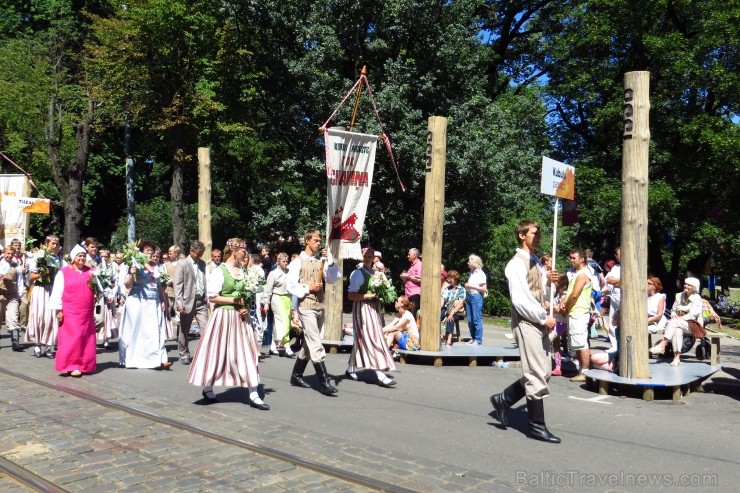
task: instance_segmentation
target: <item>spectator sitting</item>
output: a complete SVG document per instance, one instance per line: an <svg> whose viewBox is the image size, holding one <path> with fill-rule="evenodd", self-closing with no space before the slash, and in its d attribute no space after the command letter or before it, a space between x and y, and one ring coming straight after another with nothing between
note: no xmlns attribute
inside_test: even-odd
<svg viewBox="0 0 740 493"><path fill-rule="evenodd" d="M420 349L419 340L419 333L417 325L413 315L414 304L404 295L397 298L395 305L397 312L396 316L391 323L383 328L383 333L385 336L387 345L391 348L394 343L401 349L408 350L416 350Z"/></svg>
<svg viewBox="0 0 740 493"><path fill-rule="evenodd" d="M719 329L722 327L722 322L720 316L716 312L710 303L708 299L702 297L702 312L703 324L705 327L709 324L713 323L717 323Z"/></svg>
<svg viewBox="0 0 740 493"><path fill-rule="evenodd" d="M675 299L671 313L671 318L667 323L663 339L657 345L650 349L650 353L656 355L664 354L666 345L669 341L672 343L674 356L671 366L675 367L680 364L680 357L683 340L683 334L693 334L692 323L701 325L702 317L702 299L698 293L700 289L700 283L699 279L692 277L687 277L684 282L684 289L680 296Z"/></svg>
<svg viewBox="0 0 740 493"><path fill-rule="evenodd" d="M648 276L647 283L647 289L648 301L647 305L648 311L648 332L654 334L664 329L667 322L665 315L665 295L662 291L662 284L659 278L652 276Z"/></svg>

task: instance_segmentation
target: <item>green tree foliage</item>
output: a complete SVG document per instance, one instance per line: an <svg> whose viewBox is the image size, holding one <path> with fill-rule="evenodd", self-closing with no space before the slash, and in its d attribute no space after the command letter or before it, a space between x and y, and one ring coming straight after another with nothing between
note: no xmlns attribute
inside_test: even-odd
<svg viewBox="0 0 740 493"><path fill-rule="evenodd" d="M557 265L565 267L564 254L570 246L590 246L608 256L619 238L623 74L630 69L651 71L650 269L669 278L712 253L716 268L732 274L738 270L738 215L733 212L738 192L738 5L717 0L606 1L488 0L330 0L323 2L303 0L132 0L124 3L105 1L30 0L0 3L0 143L32 164L34 175L51 180L45 133L50 86L62 79L68 131L86 108L87 98L100 102L84 189L86 225L105 240L123 215L122 122L128 112L134 124L137 198L141 214L158 213L157 219L138 219L142 234L166 245L166 214L175 216L175 242L186 243L198 233L189 215L197 200L196 147L210 146L214 244L219 245L230 235L290 244L308 227L324 228L326 187L321 126L366 66L382 120L393 146L400 178L408 189L402 192L389 156L379 147L365 239L384 252L387 265L396 273L406 267L406 249L421 246L427 121L431 115L448 116L444 258L447 268L463 269L469 253L481 254L490 273L498 312L505 311L503 268L514 247L513 225L525 216L539 221L543 229L542 252L551 250L552 201L538 192L542 154L576 165L580 223L559 230ZM363 93L353 131L380 133L369 97ZM50 65L49 46L62 47L63 78ZM350 126L352 100L336 114L329 125ZM68 161L75 153L74 139L61 144ZM13 62L21 56L25 70Z"/></svg>
<svg viewBox="0 0 740 493"><path fill-rule="evenodd" d="M646 2L593 0L566 3L556 15L539 18L532 24L545 33L536 55L536 65L547 72L546 96L552 112L552 137L560 155L578 167L577 191L584 221L579 229L579 240L598 246L618 239L621 161L621 99L624 72L647 69L651 74L650 228L650 270L674 278L694 255L714 253L720 265L737 265L738 251L730 248L738 233L738 215L731 212L738 199L738 179L740 168L740 130L737 121L740 98L739 54L740 7L737 2L672 0ZM713 232L714 241L705 242L709 230Z"/></svg>

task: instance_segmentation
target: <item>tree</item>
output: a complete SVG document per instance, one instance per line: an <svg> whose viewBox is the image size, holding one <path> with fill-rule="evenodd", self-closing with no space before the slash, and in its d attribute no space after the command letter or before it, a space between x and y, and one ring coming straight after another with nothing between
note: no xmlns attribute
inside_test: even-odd
<svg viewBox="0 0 740 493"><path fill-rule="evenodd" d="M737 123L739 96L740 6L712 0L699 1L671 0L645 2L595 0L567 3L559 14L533 20L533 28L546 33L532 62L548 75L545 92L554 125L552 135L561 157L577 166L578 175L587 179L577 181L580 206L588 220L579 226L579 240L592 245L615 241L619 214L601 214L605 203L613 212L619 208L619 197L612 192L619 187L621 164L622 89L624 72L635 70L651 71L651 128L649 260L650 270L664 277L666 286L686 267L687 260L701 253L714 253L726 265L736 264L738 253L729 247L738 235L737 216L729 213L738 196L740 161L740 130ZM704 242L708 225L720 241Z"/></svg>

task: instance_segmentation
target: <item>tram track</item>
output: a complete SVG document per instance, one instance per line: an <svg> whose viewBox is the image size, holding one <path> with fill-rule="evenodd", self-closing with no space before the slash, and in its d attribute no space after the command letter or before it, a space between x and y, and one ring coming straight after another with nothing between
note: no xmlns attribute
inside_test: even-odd
<svg viewBox="0 0 740 493"><path fill-rule="evenodd" d="M43 493L70 493L66 489L42 477L6 458L0 456L0 471L6 474L8 477L24 486Z"/></svg>
<svg viewBox="0 0 740 493"><path fill-rule="evenodd" d="M392 493L410 493L416 491L381 480L304 458L294 454L263 445L228 436L148 411L127 406L90 393L59 384L52 383L0 367L1 374L89 401L106 408L116 410L140 418L238 448L332 478L376 491ZM50 492L65 492L65 489L0 456L0 469L13 478L37 491Z"/></svg>

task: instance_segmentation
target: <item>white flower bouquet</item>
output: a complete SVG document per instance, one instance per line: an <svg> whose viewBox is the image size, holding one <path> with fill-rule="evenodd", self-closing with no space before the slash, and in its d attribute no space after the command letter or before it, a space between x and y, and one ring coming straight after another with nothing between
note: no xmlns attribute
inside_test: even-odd
<svg viewBox="0 0 740 493"><path fill-rule="evenodd" d="M370 277L369 284L369 292L376 295L382 304L391 304L395 302L397 298L397 295L394 287L388 277L384 273L377 271Z"/></svg>

